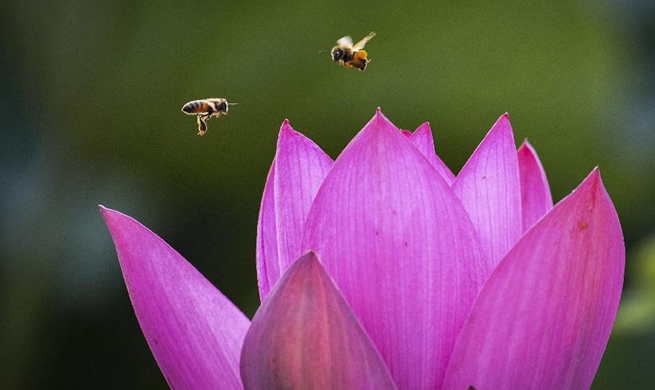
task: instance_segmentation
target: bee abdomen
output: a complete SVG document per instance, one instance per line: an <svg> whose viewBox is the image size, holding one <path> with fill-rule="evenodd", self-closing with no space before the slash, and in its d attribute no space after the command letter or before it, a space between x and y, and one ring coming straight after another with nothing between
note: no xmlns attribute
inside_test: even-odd
<svg viewBox="0 0 655 390"><path fill-rule="evenodd" d="M203 106L205 105L203 101L201 100L195 100L197 101L192 101L187 103L182 107L182 111L188 114L199 113L197 112L204 111Z"/></svg>

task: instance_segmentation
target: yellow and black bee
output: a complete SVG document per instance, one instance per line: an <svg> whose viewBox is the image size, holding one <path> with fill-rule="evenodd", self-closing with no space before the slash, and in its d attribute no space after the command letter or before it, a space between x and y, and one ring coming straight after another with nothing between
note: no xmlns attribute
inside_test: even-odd
<svg viewBox="0 0 655 390"><path fill-rule="evenodd" d="M198 129L199 130L198 135L204 135L207 130L207 121L213 116L218 117L228 114L228 107L231 105L235 105L238 103L228 103L226 99L222 98L207 98L209 99L195 100L187 103L182 107L182 111L189 115L197 115Z"/></svg>
<svg viewBox="0 0 655 390"><path fill-rule="evenodd" d="M363 49L366 43L372 39L377 33L372 32L354 45L351 36L346 36L338 40L336 46L331 49L330 53L333 60L347 67L354 67L362 71L364 71L371 60L367 58L367 52Z"/></svg>

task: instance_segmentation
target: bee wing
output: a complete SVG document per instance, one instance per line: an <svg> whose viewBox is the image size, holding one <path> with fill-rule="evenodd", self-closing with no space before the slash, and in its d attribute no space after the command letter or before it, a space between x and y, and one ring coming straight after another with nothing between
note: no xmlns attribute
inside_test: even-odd
<svg viewBox="0 0 655 390"><path fill-rule="evenodd" d="M375 32L371 32L364 38L355 44L352 48L352 49L356 51L364 48L366 43L372 39L376 34Z"/></svg>
<svg viewBox="0 0 655 390"><path fill-rule="evenodd" d="M345 36L343 37L337 41L337 45L342 48L346 48L349 49L353 47L353 42L351 37L349 36Z"/></svg>

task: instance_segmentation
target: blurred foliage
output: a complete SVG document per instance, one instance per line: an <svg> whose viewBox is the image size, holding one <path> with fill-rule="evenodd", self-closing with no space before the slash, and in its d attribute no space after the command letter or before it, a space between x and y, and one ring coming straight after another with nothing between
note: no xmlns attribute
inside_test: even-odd
<svg viewBox="0 0 655 390"><path fill-rule="evenodd" d="M651 237L643 244L638 248L628 271L632 281L631 285L632 289L625 294L615 326L615 330L618 334L631 333L655 333L655 237ZM651 351L655 354L655 348Z"/></svg>
<svg viewBox="0 0 655 390"><path fill-rule="evenodd" d="M256 221L262 188L275 150L277 131L284 118L335 157L379 107L398 127L412 129L429 120L435 133L438 152L456 173L500 114L510 112L517 142L529 136L547 170L555 201L566 195L598 164L624 227L629 259L634 258L632 248L651 233L655 215L654 188L653 96L646 93L653 62L639 51L640 30L631 30L632 20L647 20L653 7L579 1L547 2L496 1L396 2L297 1L266 3L218 2L86 2L76 0L64 2L9 1L0 15L1 178L0 312L2 316L0 367L6 388L126 389L167 388L137 325L122 282L113 247L96 207L100 203L131 215L160 234L250 316L258 305L254 262ZM594 388L639 387L653 381L653 327L639 331L651 344L627 342L632 326L613 335ZM356 40L372 31L379 35L366 46L373 61L365 73L339 67L318 50L330 49L346 33ZM186 101L207 97L225 97L237 103L228 117L210 121L207 136L197 137L195 120L178 111ZM646 11L621 14L622 7L640 7Z"/></svg>
<svg viewBox="0 0 655 390"><path fill-rule="evenodd" d="M607 389L628 388L636 388L643 389L652 388L655 378L653 367L655 360L655 237L650 237L641 244L628 259L627 277L631 280L631 288L624 293L612 335L598 374L596 380L596 384L602 384Z"/></svg>

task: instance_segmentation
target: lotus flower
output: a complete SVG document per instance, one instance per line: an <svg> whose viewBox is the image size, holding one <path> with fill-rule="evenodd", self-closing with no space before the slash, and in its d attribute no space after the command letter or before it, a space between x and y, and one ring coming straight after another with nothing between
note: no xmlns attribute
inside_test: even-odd
<svg viewBox="0 0 655 390"><path fill-rule="evenodd" d="M593 381L614 322L622 287L625 259L624 244L617 214L595 168L574 192L553 206L546 177L536 153L526 141L516 152L508 115L502 115L456 177L435 153L431 131L427 123L405 136L379 111L334 162L314 143L284 122L262 200L257 240L257 270L262 304L252 322L166 243L138 222L116 211L101 209L114 240L125 280L140 326L167 381L173 389L584 389Z"/></svg>

